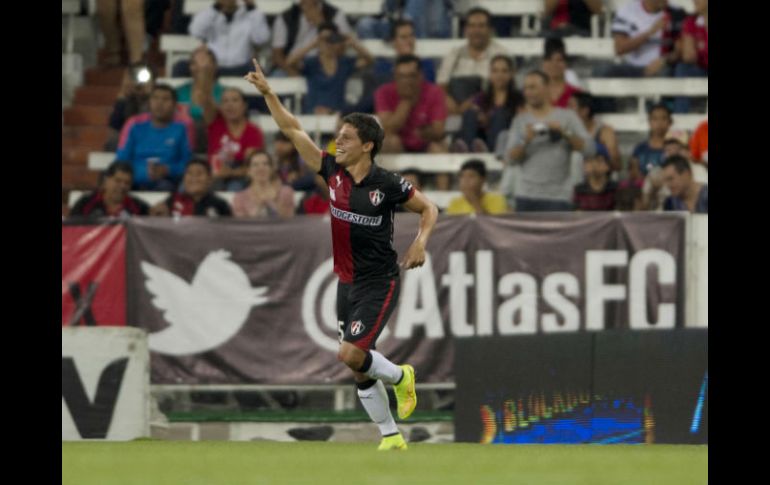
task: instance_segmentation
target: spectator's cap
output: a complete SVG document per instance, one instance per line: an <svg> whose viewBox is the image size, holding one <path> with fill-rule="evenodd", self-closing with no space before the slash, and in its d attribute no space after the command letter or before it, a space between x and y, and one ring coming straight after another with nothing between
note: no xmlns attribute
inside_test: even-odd
<svg viewBox="0 0 770 485"><path fill-rule="evenodd" d="M671 128L666 134L664 138L664 143L671 142L676 142L680 144L684 147L689 147L689 138L688 134L686 130L676 129Z"/></svg>

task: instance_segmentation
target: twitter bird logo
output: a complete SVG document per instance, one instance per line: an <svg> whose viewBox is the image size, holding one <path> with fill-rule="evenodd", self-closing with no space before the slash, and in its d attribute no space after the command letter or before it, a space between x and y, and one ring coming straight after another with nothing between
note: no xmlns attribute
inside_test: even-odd
<svg viewBox="0 0 770 485"><path fill-rule="evenodd" d="M246 273L230 259L231 254L223 249L208 254L198 267L192 283L188 283L173 273L146 262L140 264L146 278L146 288L153 297L152 304L163 312L164 319L171 326L149 335L149 349L159 353L176 356L189 355L204 352L220 346L236 334L244 324L252 307L269 301L265 295L267 287L252 288Z"/></svg>

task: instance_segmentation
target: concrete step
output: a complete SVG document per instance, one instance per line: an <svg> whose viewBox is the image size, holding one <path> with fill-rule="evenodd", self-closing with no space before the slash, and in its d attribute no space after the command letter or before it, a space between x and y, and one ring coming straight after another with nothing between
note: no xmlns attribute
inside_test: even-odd
<svg viewBox="0 0 770 485"><path fill-rule="evenodd" d="M112 106L117 98L120 90L119 86L85 85L77 88L74 97L73 104L78 105L101 106Z"/></svg>
<svg viewBox="0 0 770 485"><path fill-rule="evenodd" d="M92 190L96 188L100 173L89 170L84 166L62 165L62 188L66 190Z"/></svg>
<svg viewBox="0 0 770 485"><path fill-rule="evenodd" d="M64 110L64 124L70 126L74 125L83 126L107 126L112 108L103 106L90 106L76 105Z"/></svg>
<svg viewBox="0 0 770 485"><path fill-rule="evenodd" d="M86 70L85 75L85 85L112 86L120 86L122 83L125 67L102 68L96 67Z"/></svg>
<svg viewBox="0 0 770 485"><path fill-rule="evenodd" d="M111 132L111 128L104 126L64 126L62 129L62 141L70 141L77 145L90 146L98 146L97 151L101 151Z"/></svg>

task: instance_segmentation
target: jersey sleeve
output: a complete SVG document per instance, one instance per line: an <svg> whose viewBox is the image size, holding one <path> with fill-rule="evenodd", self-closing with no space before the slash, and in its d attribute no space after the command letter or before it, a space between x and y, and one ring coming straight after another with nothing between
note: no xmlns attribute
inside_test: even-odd
<svg viewBox="0 0 770 485"><path fill-rule="evenodd" d="M415 189L411 183L398 174L394 173L388 173L386 177L386 181L383 187L383 191L385 194L386 200L389 200L393 204L403 204L413 197Z"/></svg>
<svg viewBox="0 0 770 485"><path fill-rule="evenodd" d="M317 173L323 177L325 182L336 170L337 165L334 157L324 150L322 151L321 166Z"/></svg>

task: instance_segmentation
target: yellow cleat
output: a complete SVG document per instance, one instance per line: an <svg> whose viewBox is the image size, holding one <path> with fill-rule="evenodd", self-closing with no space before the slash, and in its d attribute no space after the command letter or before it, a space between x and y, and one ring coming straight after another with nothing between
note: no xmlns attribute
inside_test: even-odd
<svg viewBox="0 0 770 485"><path fill-rule="evenodd" d="M398 434L386 437L383 437L381 442L378 448L378 451L390 451L388 450L404 451L408 449L407 444L402 435L399 432Z"/></svg>
<svg viewBox="0 0 770 485"><path fill-rule="evenodd" d="M417 402L415 387L415 373L414 368L410 365L401 365L404 374L400 383L393 386L397 400L397 404L398 418L405 419L409 417L415 409Z"/></svg>

